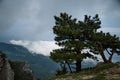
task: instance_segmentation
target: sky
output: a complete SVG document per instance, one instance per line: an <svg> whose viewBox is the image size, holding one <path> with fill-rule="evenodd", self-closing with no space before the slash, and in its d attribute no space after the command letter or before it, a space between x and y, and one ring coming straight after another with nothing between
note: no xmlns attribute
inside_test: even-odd
<svg viewBox="0 0 120 80"><path fill-rule="evenodd" d="M0 42L9 42L13 44L21 45L26 47L25 44L28 43L27 46L29 45L31 47L35 49L35 47L36 45L37 47L36 48L41 47L37 50L31 50L33 51L37 51L37 52L46 54L46 53L50 54L49 53L52 49L59 48L53 43L55 43L54 40L55 35L53 33L52 29L55 24L55 21L53 16L55 15L60 16L58 15L62 12L65 12L71 15L72 15L73 18L77 18L79 20L83 20L85 14L93 16L98 13L102 22L101 26L102 26L101 30L102 30L105 32L109 32L113 34L118 34L116 35L120 37L120 0L0 0ZM41 46L45 46L44 51L43 49ZM46 50L49 52L44 52ZM43 50L43 51L39 51L39 50ZM51 46L55 45L54 46L54 47ZM49 47L47 46L50 45Z"/></svg>

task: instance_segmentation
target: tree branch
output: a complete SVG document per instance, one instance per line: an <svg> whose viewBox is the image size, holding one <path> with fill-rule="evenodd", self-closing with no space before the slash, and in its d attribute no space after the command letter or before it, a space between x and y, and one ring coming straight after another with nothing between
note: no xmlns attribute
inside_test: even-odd
<svg viewBox="0 0 120 80"><path fill-rule="evenodd" d="M107 54L111 55L111 54L106 48L105 50L109 53Z"/></svg>

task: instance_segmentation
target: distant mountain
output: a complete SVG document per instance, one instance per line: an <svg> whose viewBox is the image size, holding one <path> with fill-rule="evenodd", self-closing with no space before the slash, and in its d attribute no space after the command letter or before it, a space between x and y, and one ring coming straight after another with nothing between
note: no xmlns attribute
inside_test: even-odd
<svg viewBox="0 0 120 80"><path fill-rule="evenodd" d="M17 61L15 60L22 61L26 61L30 64L32 69L34 73L37 78L45 78L53 76L56 70L57 68L58 70L58 64L53 61L48 57L40 54L34 54L28 51L28 49L24 48L26 47L11 44L5 43L0 43L0 51L1 51L5 53L6 53L8 59L13 60ZM94 62L88 61L83 61L82 64L82 68L86 68L95 66ZM120 61L120 56L116 55L114 55L113 58L113 62L117 62Z"/></svg>
<svg viewBox="0 0 120 80"><path fill-rule="evenodd" d="M6 54L8 59L18 61L26 61L30 64L32 69L34 73L37 78L46 78L51 76L54 75L55 70L58 68L58 65L54 62L48 57L40 54L34 54L28 51L29 50L21 46L11 44L5 43L0 43L0 51L4 52Z"/></svg>

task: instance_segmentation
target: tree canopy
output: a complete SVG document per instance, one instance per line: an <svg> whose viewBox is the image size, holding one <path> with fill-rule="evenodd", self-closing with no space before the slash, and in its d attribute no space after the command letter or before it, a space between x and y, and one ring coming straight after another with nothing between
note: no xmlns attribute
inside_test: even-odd
<svg viewBox="0 0 120 80"><path fill-rule="evenodd" d="M75 69L76 73L77 72L81 71L81 63L83 60L84 59L88 57L93 59L97 59L89 52L92 52L94 54L100 54L102 57L104 62L111 62L113 54L115 53L119 54L120 52L120 42L119 38L114 35L114 36L109 33L98 32L97 30L100 28L101 28L101 22L99 18L98 14L97 14L93 17L86 15L84 16L84 20L82 21L77 21L77 19L76 18L72 18L72 16L67 14L68 13L60 13L60 16L54 16L55 22L55 26L53 27L53 31L56 36L55 37L56 44L60 46L62 48L51 51L51 55L50 58L59 63L64 71L67 72L67 65L68 67L70 72L72 72L72 65L74 65ZM110 55L108 61L107 59L104 52L105 50L107 51L109 55ZM91 50L87 52L83 52L84 49L89 49Z"/></svg>

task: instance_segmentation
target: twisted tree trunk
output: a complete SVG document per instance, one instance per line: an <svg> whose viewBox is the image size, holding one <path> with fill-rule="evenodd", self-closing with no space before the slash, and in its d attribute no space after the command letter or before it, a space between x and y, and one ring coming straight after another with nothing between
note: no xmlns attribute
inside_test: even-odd
<svg viewBox="0 0 120 80"><path fill-rule="evenodd" d="M82 61L81 60L77 60L76 63L76 72L80 72L81 70L81 63Z"/></svg>

